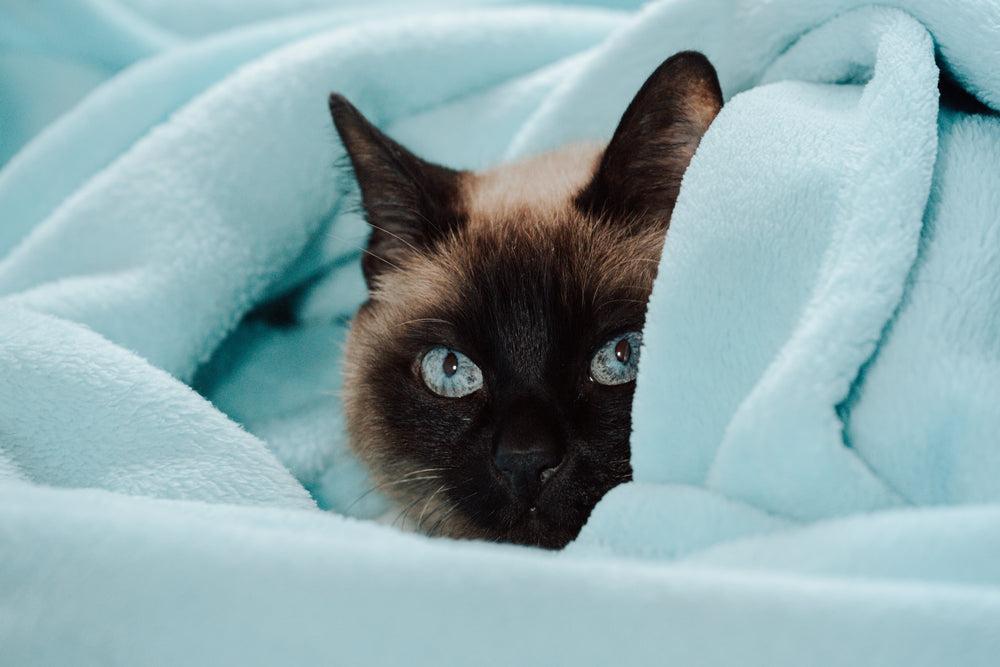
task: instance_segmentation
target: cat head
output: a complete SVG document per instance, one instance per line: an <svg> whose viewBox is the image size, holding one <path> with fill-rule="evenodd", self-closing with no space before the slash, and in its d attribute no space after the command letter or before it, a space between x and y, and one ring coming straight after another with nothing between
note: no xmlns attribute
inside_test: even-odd
<svg viewBox="0 0 1000 667"><path fill-rule="evenodd" d="M371 470L378 489L396 500L408 518L427 533L560 548L576 537L598 500L612 487L629 479L630 414L646 304L684 169L723 102L715 72L704 56L686 51L667 60L652 74L629 105L607 147L575 146L478 173L454 170L422 160L375 128L343 96L330 95L330 110L358 181L371 234L362 265L370 296L355 317L345 349L345 412L352 448Z"/></svg>

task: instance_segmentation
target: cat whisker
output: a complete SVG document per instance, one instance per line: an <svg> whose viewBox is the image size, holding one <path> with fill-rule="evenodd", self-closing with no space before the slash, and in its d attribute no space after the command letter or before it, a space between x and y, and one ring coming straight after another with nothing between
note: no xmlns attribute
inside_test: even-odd
<svg viewBox="0 0 1000 667"><path fill-rule="evenodd" d="M619 284L611 283L612 278L605 278L599 287L598 293L605 292L612 294L617 294L633 292L640 294L646 294L650 292L652 288L652 284L639 283Z"/></svg>
<svg viewBox="0 0 1000 667"><path fill-rule="evenodd" d="M401 479L415 475L433 472L441 472L451 469L447 467L430 467L432 468L427 468L411 471L401 476L399 479Z"/></svg>
<svg viewBox="0 0 1000 667"><path fill-rule="evenodd" d="M428 531L421 526L421 531L426 535L431 537L448 517L452 513L458 509L459 503L451 501L444 495L440 502L436 503L423 520L428 522L437 515L438 519ZM459 501L461 502L475 495L475 491ZM453 486L448 486L444 491L451 491L456 488Z"/></svg>
<svg viewBox="0 0 1000 667"><path fill-rule="evenodd" d="M439 475L425 475L427 476L411 477L406 477L380 484L377 488L381 488L398 485L404 483L409 483L424 480L435 479L439 479Z"/></svg>
<svg viewBox="0 0 1000 667"><path fill-rule="evenodd" d="M425 513L429 505L437 495L437 494L446 489L447 484L442 484L438 489L434 491L426 501L418 518L416 526L418 531L422 528L422 525Z"/></svg>
<svg viewBox="0 0 1000 667"><path fill-rule="evenodd" d="M394 203L387 199L383 199L380 203L380 215L390 217L391 212L405 219L415 218L433 229L437 234L442 234L443 231L436 221L429 217L418 207ZM425 254L415 248L411 247L420 254ZM369 224L374 227L375 225L369 221Z"/></svg>
<svg viewBox="0 0 1000 667"><path fill-rule="evenodd" d="M443 233L441 228L436 221L427 216L422 210L414 210L411 208L405 208L411 215L414 214L425 223L430 226L439 234Z"/></svg>
<svg viewBox="0 0 1000 667"><path fill-rule="evenodd" d="M608 286L604 284L599 284L592 290L591 299L591 303L599 308L603 308L609 303L613 303L615 298L624 299L635 298L636 302L644 304L648 301L649 296L651 292L651 286L635 285L622 285ZM603 301L606 297L608 301Z"/></svg>
<svg viewBox="0 0 1000 667"><path fill-rule="evenodd" d="M400 236L379 225L369 221L369 225L373 228L378 230L394 238L402 243L419 255L423 252L412 244Z"/></svg>
<svg viewBox="0 0 1000 667"><path fill-rule="evenodd" d="M373 486L365 491L347 506L342 512L343 514L347 515L353 507L371 494L377 490L378 486Z"/></svg>
<svg viewBox="0 0 1000 667"><path fill-rule="evenodd" d="M396 521L400 521L400 527L405 529L406 523L406 518L408 514L420 501L424 500L426 495L419 496L406 506L397 516L392 522L391 525L395 525Z"/></svg>
<svg viewBox="0 0 1000 667"><path fill-rule="evenodd" d="M451 508L443 515L427 533L428 536L434 536L438 529L454 512L458 510L461 504L466 501L477 495L478 491L474 491L458 501L451 504Z"/></svg>
<svg viewBox="0 0 1000 667"><path fill-rule="evenodd" d="M397 271L401 270L400 267L390 261L389 260L350 240L327 231L326 235L338 241L345 243L358 250L386 264Z"/></svg>
<svg viewBox="0 0 1000 667"><path fill-rule="evenodd" d="M393 329L413 324L424 323L438 323L453 327L455 326L450 322L446 320L438 318L417 318L394 325Z"/></svg>
<svg viewBox="0 0 1000 667"><path fill-rule="evenodd" d="M650 291L652 287L652 284L636 283L632 283L628 284L620 284L615 286L615 289L620 292L623 291L633 291L645 293Z"/></svg>
<svg viewBox="0 0 1000 667"><path fill-rule="evenodd" d="M414 475L418 473L429 472L433 470L445 470L445 468L427 469L408 473L401 478L380 483L375 485L368 489L356 499L349 504L342 512L346 513L362 500L374 492L390 486L433 479L440 479L439 475L431 475L420 477L410 477L410 475Z"/></svg>
<svg viewBox="0 0 1000 667"><path fill-rule="evenodd" d="M434 525L426 534L430 537L434 537L438 530L442 525L444 521L454 513L458 508L458 504L452 504L451 508L440 517Z"/></svg>
<svg viewBox="0 0 1000 667"><path fill-rule="evenodd" d="M601 309L608 307L613 304L620 303L632 303L641 305L645 305L646 301L644 300L621 298L607 301L602 303L599 307Z"/></svg>

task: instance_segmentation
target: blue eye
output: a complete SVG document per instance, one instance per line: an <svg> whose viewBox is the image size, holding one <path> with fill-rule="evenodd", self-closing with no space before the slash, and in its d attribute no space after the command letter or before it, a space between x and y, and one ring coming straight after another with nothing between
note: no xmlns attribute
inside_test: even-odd
<svg viewBox="0 0 1000 667"><path fill-rule="evenodd" d="M590 375L597 382L604 385L617 385L626 383L635 379L637 373L642 336L640 332L632 331L616 336L608 341L597 350L592 358L590 365Z"/></svg>
<svg viewBox="0 0 1000 667"><path fill-rule="evenodd" d="M466 396L480 389L483 385L482 373L479 367L466 356L461 353L443 346L438 346L424 353L420 361L421 377L428 388L435 393L444 397L455 398Z"/></svg>

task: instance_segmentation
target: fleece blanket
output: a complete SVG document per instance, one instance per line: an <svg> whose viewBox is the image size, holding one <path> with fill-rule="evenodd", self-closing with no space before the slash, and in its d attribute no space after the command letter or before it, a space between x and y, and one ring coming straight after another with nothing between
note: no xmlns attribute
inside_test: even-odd
<svg viewBox="0 0 1000 667"><path fill-rule="evenodd" d="M652 3L379 3L56 0L5 3L0 11L4 167L0 172L0 664L402 664L995 665L1000 654L1000 108L1000 6L995 0L890 0L877 7L853 0L664 0ZM366 232L324 102L334 89L417 153L454 167L476 168L580 140L606 140L641 81L666 57L686 48L705 52L718 70L726 103L685 174L651 301L633 415L633 481L604 497L578 539L562 552L427 538L370 519L387 511L346 449L338 407L339 349L349 316L365 296L357 257Z"/></svg>

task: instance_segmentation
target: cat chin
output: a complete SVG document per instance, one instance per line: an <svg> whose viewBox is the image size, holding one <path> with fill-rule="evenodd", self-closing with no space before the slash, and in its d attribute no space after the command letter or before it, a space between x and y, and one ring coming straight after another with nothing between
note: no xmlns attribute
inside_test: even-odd
<svg viewBox="0 0 1000 667"><path fill-rule="evenodd" d="M530 546L553 550L561 549L575 539L582 528L582 521L568 519L557 506L540 502L536 508L530 508L525 505L509 506L495 513L506 516L504 522L492 522L488 524L475 520L472 515L445 499L428 503L417 503L408 499L400 499L395 502L395 506L378 519L379 523L396 527L408 532L421 533L433 538L445 538L461 540L476 540Z"/></svg>
<svg viewBox="0 0 1000 667"><path fill-rule="evenodd" d="M512 499L504 507L485 512L486 521L477 521L474 515L463 514L457 529L452 535L465 538L479 539L552 549L561 549L577 537L593 507L580 506L580 493L575 496L568 489L550 488L531 504L519 499Z"/></svg>
<svg viewBox="0 0 1000 667"><path fill-rule="evenodd" d="M456 539L466 539L508 543L554 550L562 549L578 536L582 526L568 526L551 519L540 510L535 512L524 512L510 527L484 527L478 526L466 517L457 518L454 522L442 528L438 533L444 536Z"/></svg>
<svg viewBox="0 0 1000 667"><path fill-rule="evenodd" d="M420 533L432 538L446 538L460 540L474 540L530 546L553 550L561 549L570 543L580 532L582 525L570 525L553 518L543 510L530 511L525 509L507 526L481 526L462 511L448 511L449 507L437 507L421 510L420 517L407 509L412 507L412 503L401 502L377 519L377 523L402 529L407 532ZM439 521L439 516L447 514L443 521Z"/></svg>
<svg viewBox="0 0 1000 667"><path fill-rule="evenodd" d="M544 516L539 512L525 515L523 520L510 529L504 536L502 541L529 546L535 546L555 550L561 549L571 542L579 533L582 526L569 527L559 524Z"/></svg>

